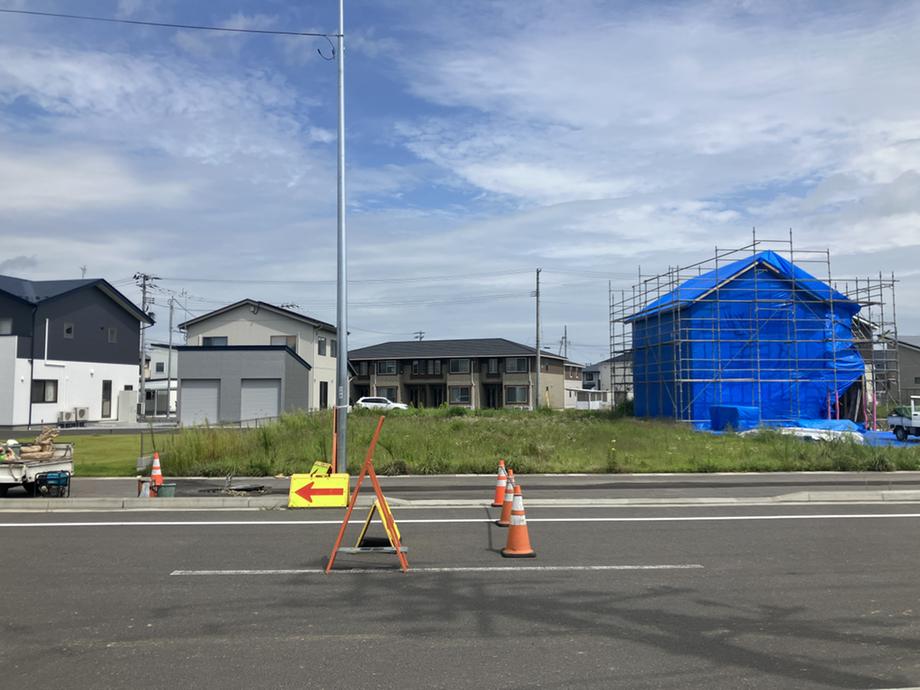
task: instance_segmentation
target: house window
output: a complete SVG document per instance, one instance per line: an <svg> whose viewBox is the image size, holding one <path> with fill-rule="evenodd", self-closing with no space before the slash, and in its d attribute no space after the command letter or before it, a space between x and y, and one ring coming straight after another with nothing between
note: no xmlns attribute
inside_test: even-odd
<svg viewBox="0 0 920 690"><path fill-rule="evenodd" d="M12 317L0 317L0 335L8 335L12 334Z"/></svg>
<svg viewBox="0 0 920 690"><path fill-rule="evenodd" d="M489 358L488 361L487 370L488 374L499 374L499 366L497 358Z"/></svg>
<svg viewBox="0 0 920 690"><path fill-rule="evenodd" d="M156 374L157 373L163 373L165 370L165 363L163 362L156 362L155 367Z"/></svg>
<svg viewBox="0 0 920 690"><path fill-rule="evenodd" d="M319 356L326 356L326 338L322 336L317 338L317 351Z"/></svg>
<svg viewBox="0 0 920 690"><path fill-rule="evenodd" d="M74 323L64 323L63 337L66 339L74 339Z"/></svg>
<svg viewBox="0 0 920 690"><path fill-rule="evenodd" d="M107 330L107 342L110 344L116 344L118 341L118 333L117 328L113 327L109 327Z"/></svg>
<svg viewBox="0 0 920 690"><path fill-rule="evenodd" d="M396 360L381 360L376 363L376 371L378 375L397 375L397 365Z"/></svg>
<svg viewBox="0 0 920 690"><path fill-rule="evenodd" d="M420 371L419 360L413 360L412 363L412 374L415 375L419 375Z"/></svg>
<svg viewBox="0 0 920 690"><path fill-rule="evenodd" d="M330 356L334 358L337 358L337 340L335 339L331 339L330 348Z"/></svg>
<svg viewBox="0 0 920 690"><path fill-rule="evenodd" d="M529 386L507 386L505 389L505 400L506 404L525 404L529 402Z"/></svg>
<svg viewBox="0 0 920 690"><path fill-rule="evenodd" d="M920 377L914 377L914 384L916 385L920 385Z"/></svg>
<svg viewBox="0 0 920 690"><path fill-rule="evenodd" d="M206 347L224 347L228 346L228 338L225 336L207 336L202 338L202 345Z"/></svg>
<svg viewBox="0 0 920 690"><path fill-rule="evenodd" d="M449 362L449 373L454 374L470 373L470 359L451 359Z"/></svg>
<svg viewBox="0 0 920 690"><path fill-rule="evenodd" d="M368 375L368 362L366 361L359 362L357 367L359 376L364 376Z"/></svg>
<svg viewBox="0 0 920 690"><path fill-rule="evenodd" d="M506 373L527 373L529 370L529 366L528 358L523 357L519 358L506 358Z"/></svg>
<svg viewBox="0 0 920 690"><path fill-rule="evenodd" d="M380 397L386 398L391 401L397 402L397 393L398 389L395 387L376 387L376 395Z"/></svg>
<svg viewBox="0 0 920 690"><path fill-rule="evenodd" d="M32 381L31 398L31 403L56 403L58 400L58 380L41 380L37 379Z"/></svg>
<svg viewBox="0 0 920 690"><path fill-rule="evenodd" d="M470 404L470 386L450 386L448 390L449 396L449 404Z"/></svg>
<svg viewBox="0 0 920 690"><path fill-rule="evenodd" d="M273 346L285 346L296 352L297 342L297 337L292 335L274 335L270 337L270 344Z"/></svg>

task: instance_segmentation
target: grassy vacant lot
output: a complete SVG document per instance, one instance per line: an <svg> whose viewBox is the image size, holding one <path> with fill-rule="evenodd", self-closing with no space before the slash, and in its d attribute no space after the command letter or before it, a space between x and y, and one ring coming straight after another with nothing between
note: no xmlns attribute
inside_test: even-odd
<svg viewBox="0 0 920 690"><path fill-rule="evenodd" d="M505 458L517 472L684 472L920 469L920 448L877 448L844 442L812 443L767 431L752 436L714 435L696 432L682 425L615 417L609 413L482 411L473 413L451 408L388 413L374 463L381 474L491 473L499 458ZM288 415L275 424L252 430L208 428L186 430L156 438L166 476L275 475L307 470L314 460L329 459L331 420L329 413ZM76 469L79 476L133 475L140 442L137 436L91 436L74 438ZM357 472L379 415L358 410L349 416L349 471Z"/></svg>

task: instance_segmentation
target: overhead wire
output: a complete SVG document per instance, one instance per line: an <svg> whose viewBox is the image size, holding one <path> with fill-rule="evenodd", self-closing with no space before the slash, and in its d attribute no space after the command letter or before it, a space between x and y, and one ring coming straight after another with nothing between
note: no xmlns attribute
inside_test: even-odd
<svg viewBox="0 0 920 690"><path fill-rule="evenodd" d="M297 36L303 37L338 38L341 34L328 32L314 32L259 29L239 28L171 23L85 15L5 8L0 8L0 13L37 16L44 17L109 23L113 23L177 29L213 31L234 33Z"/></svg>
<svg viewBox="0 0 920 690"><path fill-rule="evenodd" d="M498 273L494 271L477 273L445 274L433 276L422 276L391 278L349 279L348 284L362 284L385 283L396 284L401 283L452 280L480 277L499 277L513 275L531 274L533 270L525 270L507 271ZM332 285L336 283L336 279L314 280L286 279L244 279L231 277L223 278L204 278L167 276L160 278L161 281L174 282L223 283L265 285Z"/></svg>

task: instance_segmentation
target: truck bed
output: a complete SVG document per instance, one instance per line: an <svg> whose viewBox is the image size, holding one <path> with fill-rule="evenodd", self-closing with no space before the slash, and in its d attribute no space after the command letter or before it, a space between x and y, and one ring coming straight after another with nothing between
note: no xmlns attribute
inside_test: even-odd
<svg viewBox="0 0 920 690"><path fill-rule="evenodd" d="M36 475L48 472L63 471L73 474L73 444L54 444L54 456L49 459L34 460L28 459L20 459L9 461L0 461L0 485L21 485L35 481Z"/></svg>

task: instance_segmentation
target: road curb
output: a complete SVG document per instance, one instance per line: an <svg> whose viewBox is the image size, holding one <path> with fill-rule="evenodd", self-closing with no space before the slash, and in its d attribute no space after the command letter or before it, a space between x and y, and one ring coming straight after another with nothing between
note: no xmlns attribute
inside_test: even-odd
<svg viewBox="0 0 920 690"><path fill-rule="evenodd" d="M823 503L909 503L920 502L920 490L885 490L881 491L832 491L798 492L776 496L742 497L634 498L589 498L527 499L528 507L581 507L585 508L620 507L742 506ZM19 513L85 511L177 511L202 510L287 510L287 496L279 496L233 497L121 498L113 497L88 498L22 499L0 501L0 513ZM388 498L389 503L395 508L409 509L458 508L491 508L490 499L411 499ZM359 496L358 507L369 507L373 501L373 495Z"/></svg>

